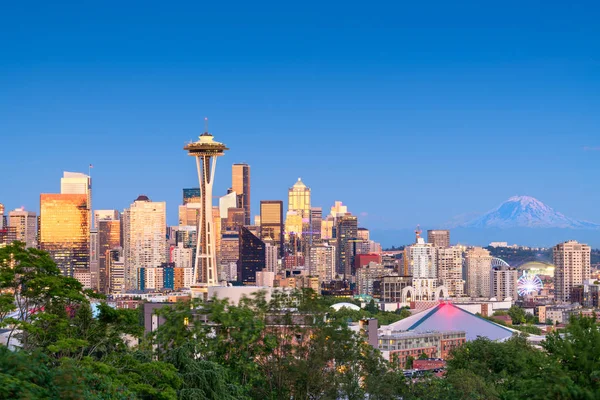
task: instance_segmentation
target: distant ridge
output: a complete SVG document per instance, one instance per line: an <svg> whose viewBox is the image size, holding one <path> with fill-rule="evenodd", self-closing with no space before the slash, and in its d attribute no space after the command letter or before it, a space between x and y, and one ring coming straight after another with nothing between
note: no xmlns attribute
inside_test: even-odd
<svg viewBox="0 0 600 400"><path fill-rule="evenodd" d="M458 227L469 228L498 228L502 229L517 228L552 228L575 229L600 229L600 224L574 219L566 216L540 201L530 196L513 196L494 209L474 219L458 225Z"/></svg>

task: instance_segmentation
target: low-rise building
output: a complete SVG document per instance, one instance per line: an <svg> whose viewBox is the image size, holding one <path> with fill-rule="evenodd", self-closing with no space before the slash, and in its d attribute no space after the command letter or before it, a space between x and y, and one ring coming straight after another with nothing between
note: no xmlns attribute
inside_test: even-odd
<svg viewBox="0 0 600 400"><path fill-rule="evenodd" d="M388 334L380 335L378 339L378 346L384 357L395 365L400 368L404 368L409 357L416 359L423 354L426 354L428 358L441 358L446 359L449 355L450 351L462 345L466 342L466 336L465 331L432 331L426 332L406 331L404 332L392 332Z"/></svg>

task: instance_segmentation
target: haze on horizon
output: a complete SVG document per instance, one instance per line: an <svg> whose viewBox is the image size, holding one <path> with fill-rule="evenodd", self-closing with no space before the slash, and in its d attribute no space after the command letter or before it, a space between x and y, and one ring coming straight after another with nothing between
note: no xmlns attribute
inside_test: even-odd
<svg viewBox="0 0 600 400"><path fill-rule="evenodd" d="M169 223L175 223L182 188L197 186L194 164L181 148L204 131L203 117L208 116L214 137L232 149L218 164L214 195L224 195L231 182L231 164L242 161L251 164L253 215L261 199L286 199L287 189L300 177L312 190L312 203L328 211L334 200L341 200L370 229L409 229L418 224L435 228L459 214L488 211L515 194L531 195L572 218L600 222L600 210L595 205L600 190L596 184L600 142L599 126L600 90L598 5L594 3L562 4L508 2L494 7L475 2L427 2L416 4L282 4L278 2L210 4L183 7L156 3L143 7L118 3L53 5L45 3L4 5L0 30L5 42L0 57L0 129L3 177L0 200L9 210L21 206L38 211L40 193L57 192L62 171L85 171L92 163L94 209L124 209L140 194L167 202Z"/></svg>

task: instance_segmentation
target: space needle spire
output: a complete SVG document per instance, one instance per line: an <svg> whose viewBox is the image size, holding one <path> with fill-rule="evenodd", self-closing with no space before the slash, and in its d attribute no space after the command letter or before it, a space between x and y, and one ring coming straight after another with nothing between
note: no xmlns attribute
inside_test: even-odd
<svg viewBox="0 0 600 400"><path fill-rule="evenodd" d="M184 146L189 155L195 157L200 188L201 200L200 216L198 224L196 256L194 264L194 281L191 293L196 297L203 294L206 299L209 286L218 286L218 280L216 262L216 237L218 233L214 231L214 227L212 215L212 194L216 165L217 157L224 155L225 150L229 150L226 145L215 141L212 134L207 131L208 123L205 117L206 131L199 136L199 141L191 142Z"/></svg>

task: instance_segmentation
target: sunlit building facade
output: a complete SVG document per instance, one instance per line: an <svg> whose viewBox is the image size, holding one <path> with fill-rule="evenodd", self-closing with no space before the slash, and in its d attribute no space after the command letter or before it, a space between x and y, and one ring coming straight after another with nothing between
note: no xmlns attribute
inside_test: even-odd
<svg viewBox="0 0 600 400"><path fill-rule="evenodd" d="M568 302L572 301L571 296L572 289L577 286L583 286L585 281L590 279L591 259L591 249L588 245L579 243L576 241L571 240L554 246L553 251L553 260L555 267L554 281L555 291L555 299L558 301L564 301Z"/></svg>
<svg viewBox="0 0 600 400"><path fill-rule="evenodd" d="M90 213L88 199L88 194L40 194L40 248L48 252L61 270L63 274L73 277L76 270L89 270L90 244Z"/></svg>
<svg viewBox="0 0 600 400"><path fill-rule="evenodd" d="M244 209L244 225L250 225L251 216L250 177L250 165L242 163L232 164L232 190L238 194L238 207Z"/></svg>
<svg viewBox="0 0 600 400"><path fill-rule="evenodd" d="M113 249L122 247L121 240L121 223L118 212L116 213L117 219L107 219L110 218L114 218L115 214L96 221L97 227L97 244L98 250L97 254L98 262L98 290L102 293L108 293L109 285L108 277L109 277L107 254Z"/></svg>
<svg viewBox="0 0 600 400"><path fill-rule="evenodd" d="M16 234L16 240L24 242L28 248L35 247L37 246L37 216L35 212L31 211L26 211L23 207L9 212L8 225L15 228Z"/></svg>
<svg viewBox="0 0 600 400"><path fill-rule="evenodd" d="M125 275L125 290L137 290L142 288L139 286L140 268L156 268L166 261L167 252L166 231L166 202L152 202L147 196L139 196L123 214L123 244Z"/></svg>
<svg viewBox="0 0 600 400"><path fill-rule="evenodd" d="M487 249L475 247L467 250L465 254L466 282L466 294L471 297L479 297L490 298L492 294L491 291L491 283L492 257Z"/></svg>
<svg viewBox="0 0 600 400"><path fill-rule="evenodd" d="M284 237L283 224L283 201L279 200L264 200L260 202L260 227L261 237L263 240L270 239L279 249L279 257L283 257L283 241Z"/></svg>

